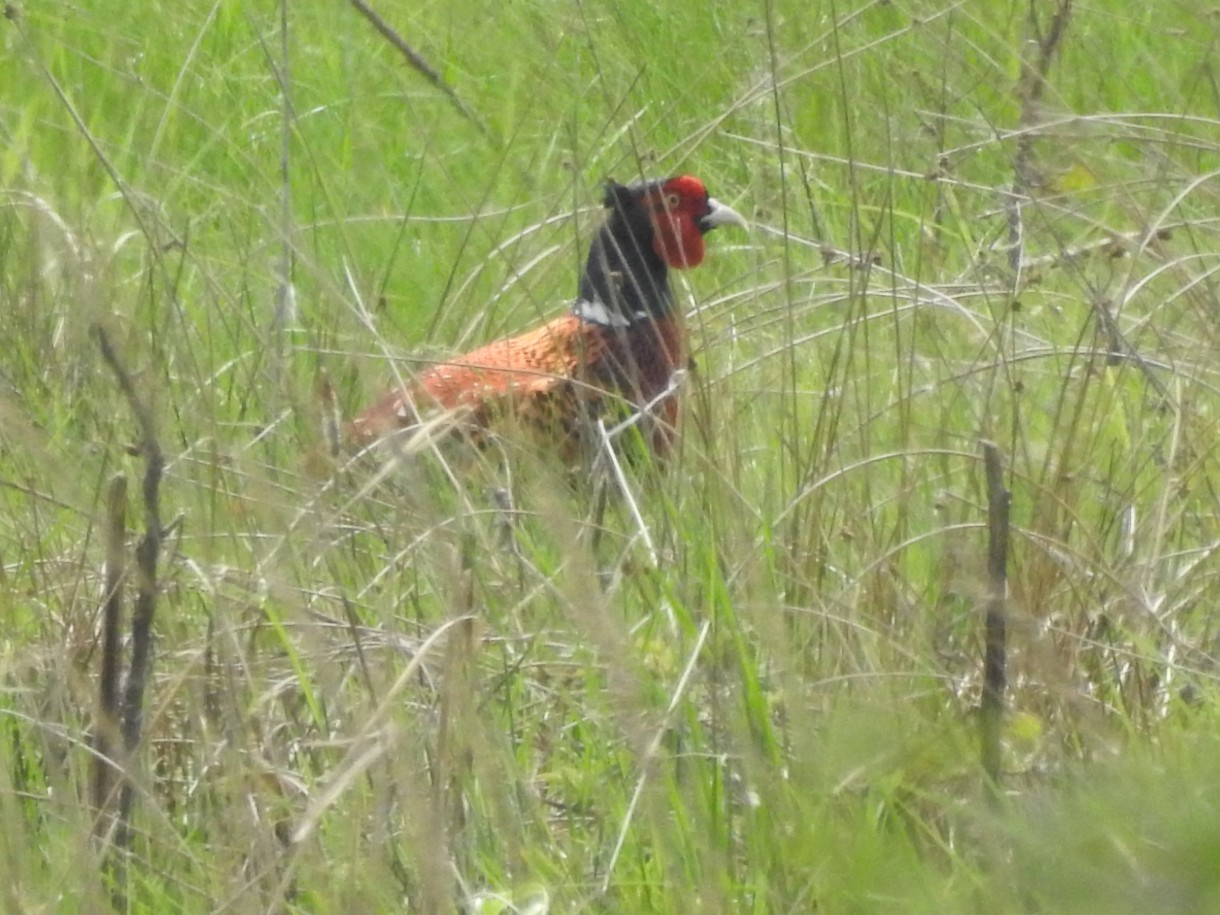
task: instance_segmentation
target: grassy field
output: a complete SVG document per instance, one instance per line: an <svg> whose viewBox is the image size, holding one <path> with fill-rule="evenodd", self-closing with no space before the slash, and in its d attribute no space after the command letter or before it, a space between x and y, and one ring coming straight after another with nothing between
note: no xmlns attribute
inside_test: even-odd
<svg viewBox="0 0 1220 915"><path fill-rule="evenodd" d="M341 3L83 3L6 6L0 76L0 893L5 912L616 912L1209 913L1220 911L1220 670L1216 667L1220 579L1220 16L1202 2L1079 1L1056 23L1057 0L682 3L609 0L380 4L377 13L435 68L453 96L430 84L354 7ZM422 452L385 471L328 452L328 389L346 416L414 367L563 311L596 220L601 181L694 172L753 225L709 236L709 260L677 287L697 357L682 445L668 468L627 467L626 490L600 516L555 463L519 441L477 458ZM124 559L123 609L155 595L154 648L132 773L129 854L91 802L98 739L105 583ZM982 441L999 446L1012 496L1008 675L999 792L988 791L978 741L988 540ZM140 577L134 553L150 522L161 532L155 589ZM157 513L150 515L142 487L152 438L165 456ZM118 479L127 480L127 533L112 529Z"/></svg>

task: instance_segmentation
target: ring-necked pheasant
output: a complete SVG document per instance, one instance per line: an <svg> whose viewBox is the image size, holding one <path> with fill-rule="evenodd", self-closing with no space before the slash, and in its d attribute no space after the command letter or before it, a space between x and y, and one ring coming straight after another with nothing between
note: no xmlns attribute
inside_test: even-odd
<svg viewBox="0 0 1220 915"><path fill-rule="evenodd" d="M355 440L366 445L398 429L411 427L437 409L466 410L471 429L485 429L505 418L538 428L555 439L561 454L572 456L590 420L618 403L651 410L653 427L650 438L654 450L662 454L671 444L678 413L676 391L664 396L676 371L687 366L684 329L669 286L668 269L697 267L705 257L704 235L719 225L747 225L739 213L710 197L702 181L692 175L626 185L609 182L604 197L608 217L593 239L576 298L568 313L526 333L498 341L425 370L357 416L350 429Z"/></svg>

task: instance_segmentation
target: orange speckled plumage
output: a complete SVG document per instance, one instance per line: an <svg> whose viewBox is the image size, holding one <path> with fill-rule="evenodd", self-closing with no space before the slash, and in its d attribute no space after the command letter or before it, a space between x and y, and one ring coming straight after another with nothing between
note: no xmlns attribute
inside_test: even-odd
<svg viewBox="0 0 1220 915"><path fill-rule="evenodd" d="M568 313L526 334L501 340L421 372L409 386L391 392L355 419L354 432L361 441L372 441L402 427L413 425L435 409L470 409L470 423L482 427L508 415L547 432L572 436L577 430L552 428L569 417L586 416L605 408L607 393L639 405L650 403L665 391L674 372L686 365L684 337L677 317L653 320L638 328L611 328L586 322ZM664 400L654 410L655 427L651 440L657 451L664 451L672 439L679 411L675 395Z"/></svg>

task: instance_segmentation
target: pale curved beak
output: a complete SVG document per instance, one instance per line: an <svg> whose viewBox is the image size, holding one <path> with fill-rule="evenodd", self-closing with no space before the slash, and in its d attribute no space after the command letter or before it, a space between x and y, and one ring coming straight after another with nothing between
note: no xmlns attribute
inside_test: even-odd
<svg viewBox="0 0 1220 915"><path fill-rule="evenodd" d="M737 211L713 198L708 197L708 211L705 215L698 219L697 224L700 231L705 234L715 228L726 225L735 225L744 229L748 229L748 223Z"/></svg>

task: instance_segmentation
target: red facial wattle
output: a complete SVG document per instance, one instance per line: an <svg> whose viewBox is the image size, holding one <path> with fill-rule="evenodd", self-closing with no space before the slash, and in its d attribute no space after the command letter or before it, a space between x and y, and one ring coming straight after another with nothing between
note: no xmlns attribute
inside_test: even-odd
<svg viewBox="0 0 1220 915"><path fill-rule="evenodd" d="M654 224L654 248L658 256L671 268L686 269L698 266L704 258L705 246L698 220L707 212L709 195L702 181L692 176L682 176L668 181L659 187L649 202Z"/></svg>
<svg viewBox="0 0 1220 915"><path fill-rule="evenodd" d="M654 243L657 254L672 268L683 269L696 267L702 262L705 252L703 236L698 228L694 217L687 213L678 212L658 215Z"/></svg>

